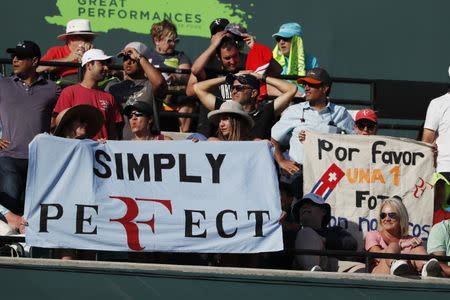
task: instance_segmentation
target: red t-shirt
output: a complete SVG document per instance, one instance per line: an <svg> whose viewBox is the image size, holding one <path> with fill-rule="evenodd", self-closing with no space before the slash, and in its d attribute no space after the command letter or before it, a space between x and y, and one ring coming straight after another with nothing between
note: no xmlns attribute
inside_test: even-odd
<svg viewBox="0 0 450 300"><path fill-rule="evenodd" d="M69 47L66 45L62 46L59 46L51 47L41 59L41 61L49 61L57 59L61 59L66 57L70 55L71 52ZM57 69L57 70L53 72L57 77L61 77L66 76L72 74L77 74L78 72L77 68L61 67ZM75 59L73 62L77 62Z"/></svg>
<svg viewBox="0 0 450 300"><path fill-rule="evenodd" d="M95 89L84 88L81 84L77 84L64 88L61 94L54 109L54 113L59 113L65 109L82 104L86 104L91 105L97 108L102 112L105 122L99 133L93 139L104 138L108 139L108 132L107 128L116 124L117 123L123 123L123 118L112 95L108 93Z"/></svg>
<svg viewBox="0 0 450 300"><path fill-rule="evenodd" d="M446 210L438 209L440 210L436 210L433 214L433 225L438 223L444 220L450 219L450 212L444 211Z"/></svg>
<svg viewBox="0 0 450 300"><path fill-rule="evenodd" d="M270 62L272 58L272 50L266 46L255 42L253 47L249 51L246 62L246 70L252 70L261 74L265 74ZM265 83L261 83L260 88L260 92L258 96L257 101L263 100L267 95L267 86Z"/></svg>

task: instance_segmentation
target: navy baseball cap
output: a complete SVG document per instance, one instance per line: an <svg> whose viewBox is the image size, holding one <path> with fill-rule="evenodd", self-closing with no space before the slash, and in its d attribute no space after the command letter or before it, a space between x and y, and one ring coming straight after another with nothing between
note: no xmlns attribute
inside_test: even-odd
<svg viewBox="0 0 450 300"><path fill-rule="evenodd" d="M37 57L39 60L41 57L41 52L39 46L35 43L34 42L25 40L26 41L19 42L16 46L15 48L9 48L5 51L8 53L17 55L23 57L30 58Z"/></svg>
<svg viewBox="0 0 450 300"><path fill-rule="evenodd" d="M226 77L226 82L231 85L233 85L234 80L238 80L239 83L251 86L253 88L259 90L260 86L260 82L259 81L255 76L248 74L237 75L233 74L228 74Z"/></svg>

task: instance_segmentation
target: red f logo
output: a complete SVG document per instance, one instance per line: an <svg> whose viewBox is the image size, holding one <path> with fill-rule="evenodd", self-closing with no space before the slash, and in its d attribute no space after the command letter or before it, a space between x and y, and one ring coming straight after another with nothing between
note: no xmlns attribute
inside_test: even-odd
<svg viewBox="0 0 450 300"><path fill-rule="evenodd" d="M154 202L158 203L162 205L172 214L172 206L170 200L148 199L142 198L138 198L134 199L129 197L113 196L109 198L121 200L127 206L127 210L126 214L122 217L117 219L109 219L113 222L118 222L124 226L126 232L127 238L128 247L132 250L137 251L142 251L145 247L140 246L139 235L139 231L137 223L142 224L148 224L153 234L155 231L155 219L153 214L150 219L146 221L134 221L139 213L139 208L136 201L145 201Z"/></svg>

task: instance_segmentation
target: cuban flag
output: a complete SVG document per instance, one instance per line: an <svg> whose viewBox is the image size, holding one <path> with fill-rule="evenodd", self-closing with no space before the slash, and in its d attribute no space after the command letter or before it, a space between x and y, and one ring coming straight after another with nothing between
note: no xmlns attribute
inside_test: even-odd
<svg viewBox="0 0 450 300"><path fill-rule="evenodd" d="M325 172L320 179L314 186L311 192L320 196L325 200L326 200L338 183L343 177L345 174L343 170L333 163Z"/></svg>

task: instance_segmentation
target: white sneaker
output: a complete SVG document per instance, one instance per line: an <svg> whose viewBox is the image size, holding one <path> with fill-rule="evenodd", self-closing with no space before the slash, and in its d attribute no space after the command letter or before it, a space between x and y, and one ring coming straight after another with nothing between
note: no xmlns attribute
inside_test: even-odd
<svg viewBox="0 0 450 300"><path fill-rule="evenodd" d="M442 272L442 270L439 263L437 259L433 258L432 258L425 263L422 269L421 276L422 278L431 277L443 277Z"/></svg>
<svg viewBox="0 0 450 300"><path fill-rule="evenodd" d="M315 265L315 267L314 265L310 271L313 272L320 271L324 271L322 269L319 265Z"/></svg>
<svg viewBox="0 0 450 300"><path fill-rule="evenodd" d="M391 275L400 276L407 276L412 275L412 271L411 268L406 261L402 260L393 260L390 269L390 273Z"/></svg>

